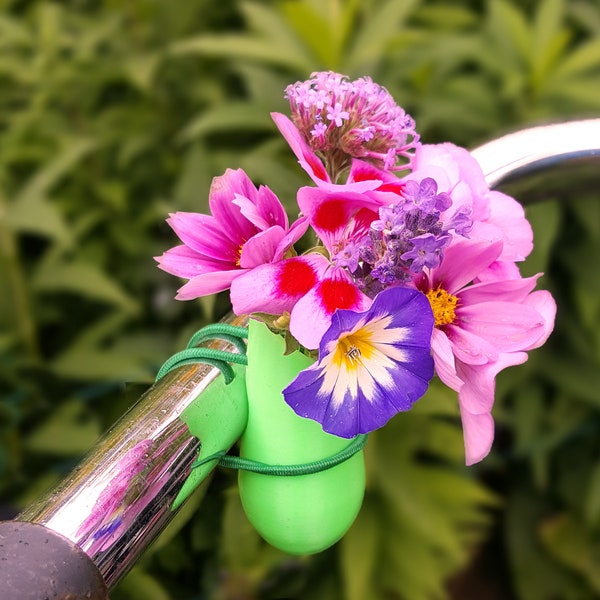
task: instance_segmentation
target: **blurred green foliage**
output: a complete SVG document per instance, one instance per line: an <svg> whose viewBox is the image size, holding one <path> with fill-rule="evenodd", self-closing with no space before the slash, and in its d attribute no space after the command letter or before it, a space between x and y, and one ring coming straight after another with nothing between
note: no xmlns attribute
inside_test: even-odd
<svg viewBox="0 0 600 600"><path fill-rule="evenodd" d="M269 119L270 111L285 111L283 87L317 70L332 69L354 76L368 75L385 86L415 118L425 143L448 140L471 147L524 124L600 114L600 3L596 0L188 0L176 4L154 0L70 0L0 0L0 491L6 510L17 510L68 473L101 432L119 417L168 356L182 347L192 331L228 311L223 296L183 304L172 300L178 283L157 269L152 258L175 243L163 219L173 210L206 211L209 182L227 168L243 167L256 183L268 184L292 211L296 188L308 182ZM264 544L244 518L232 475L219 472L197 514L192 501L113 594L115 600L143 600L290 598L318 600L425 600L443 598L594 599L600 594L600 204L597 196L549 199L528 208L538 246L523 271L545 273L542 284L553 291L559 303L558 327L546 348L532 353L529 362L500 376L496 412L498 434L493 453L481 466L465 469L454 395L436 384L418 408L371 437L367 450L368 488L364 508L349 534L331 550L310 558L288 557Z"/></svg>

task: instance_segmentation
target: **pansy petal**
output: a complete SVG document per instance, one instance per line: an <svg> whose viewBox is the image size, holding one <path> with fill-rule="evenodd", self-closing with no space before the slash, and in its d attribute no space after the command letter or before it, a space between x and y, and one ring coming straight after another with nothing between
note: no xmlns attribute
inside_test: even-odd
<svg viewBox="0 0 600 600"><path fill-rule="evenodd" d="M300 374L283 392L285 400L299 415L317 420L326 432L348 438L380 428L398 412L410 409L413 403L424 394L433 375L433 362L429 347L433 323L433 317L426 297L418 291L406 288L391 288L379 294L365 313L343 310L336 311L329 329L321 342L318 363Z"/></svg>

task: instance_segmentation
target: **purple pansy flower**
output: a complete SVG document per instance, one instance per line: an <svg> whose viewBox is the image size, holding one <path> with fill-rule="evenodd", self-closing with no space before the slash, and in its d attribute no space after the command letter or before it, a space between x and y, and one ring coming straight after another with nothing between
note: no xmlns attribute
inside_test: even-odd
<svg viewBox="0 0 600 600"><path fill-rule="evenodd" d="M348 438L380 428L392 417L399 412L408 410L426 391L434 370L430 343L434 320L430 305L425 295L413 289L394 287L380 293L367 311L338 310L333 315L331 325L321 340L318 362L301 372L283 391L284 399L298 415L312 419L322 424L324 431L343 437Z"/></svg>

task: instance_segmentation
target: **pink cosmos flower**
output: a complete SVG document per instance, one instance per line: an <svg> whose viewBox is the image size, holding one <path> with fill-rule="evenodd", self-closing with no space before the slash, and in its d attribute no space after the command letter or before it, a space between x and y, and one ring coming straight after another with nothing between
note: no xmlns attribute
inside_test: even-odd
<svg viewBox="0 0 600 600"><path fill-rule="evenodd" d="M235 278L261 264L280 261L296 241L306 232L309 223L307 217L300 218L290 228L284 208L276 196L269 188L262 186L257 189L243 170L228 169L223 176L214 178L209 195L209 205L212 216L197 213L179 212L170 215L168 222L184 243L169 250L156 259L161 269L172 274L190 280L178 290L177 299L188 300L228 289Z"/></svg>
<svg viewBox="0 0 600 600"><path fill-rule="evenodd" d="M434 145L421 145L416 148L412 171L407 179L421 179L432 177L438 185L438 192L448 193L452 199L452 206L441 216L442 220L450 220L461 212L470 216L474 225L468 236L473 239L487 239L491 236L500 236L503 242L501 253L497 259L502 265L494 264L491 268L503 269L505 275L519 276L517 267L511 263L524 260L533 249L533 233L522 206L514 199L498 191L490 190L480 166L467 150L450 143ZM481 273L480 278L488 277L487 273Z"/></svg>
<svg viewBox="0 0 600 600"><path fill-rule="evenodd" d="M548 337L553 328L556 306L549 292L533 290L539 276L524 278L493 279L473 284L474 280L500 257L503 251L503 239L470 240L458 239L446 249L444 259L439 267L419 276L416 281L417 288L426 294L432 306L435 322L431 344L437 374L443 382L458 393L465 447L466 463L470 465L482 460L489 452L494 436L494 425L491 413L494 400L495 376L506 367L527 361L527 352L542 345Z"/></svg>

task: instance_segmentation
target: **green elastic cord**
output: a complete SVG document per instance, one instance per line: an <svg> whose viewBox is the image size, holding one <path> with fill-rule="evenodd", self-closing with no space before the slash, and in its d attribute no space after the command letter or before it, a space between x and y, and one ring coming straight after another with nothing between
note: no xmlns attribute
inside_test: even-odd
<svg viewBox="0 0 600 600"><path fill-rule="evenodd" d="M248 332L247 328L230 325L223 323L216 323L204 327L194 334L188 343L187 348L197 347L204 340L218 338L227 341L236 347L241 354L246 354L247 349L243 339L247 338Z"/></svg>
<svg viewBox="0 0 600 600"><path fill-rule="evenodd" d="M234 379L234 373L229 363L234 363L247 365L246 348L243 338L247 338L248 332L246 328L220 323L206 326L194 334L190 340L186 349L171 356L160 368L156 377L156 382L173 370L187 364L205 363L218 368L222 373L227 385ZM211 348L196 347L200 342L214 338L218 338L229 342L239 350L239 354Z"/></svg>
<svg viewBox="0 0 600 600"><path fill-rule="evenodd" d="M193 463L191 468L195 468L217 459L219 466L234 469L244 470L262 474L276 476L296 476L312 474L327 470L344 462L365 447L368 436L362 433L352 440L349 445L336 454L326 458L308 463L293 465L271 465L234 456L228 456L225 451L218 452L202 459L198 459Z"/></svg>
<svg viewBox="0 0 600 600"><path fill-rule="evenodd" d="M246 346L243 340L248 337L248 329L241 327L220 323L206 326L194 334L190 340L186 349L175 354L166 361L159 370L156 377L156 382L173 370L181 366L189 364L204 363L214 366L222 372L226 385L232 382L235 376L234 372L229 363L247 365ZM327 458L303 464L293 465L271 465L235 456L228 456L225 451L220 451L202 459L197 459L192 465L192 469L217 459L219 466L228 468L251 471L256 473L277 476L297 476L317 473L331 468L347 460L364 448L368 435L359 435L350 442L348 446L336 454ZM234 353L216 349L196 346L205 340L218 338L229 342L237 348L240 353Z"/></svg>

